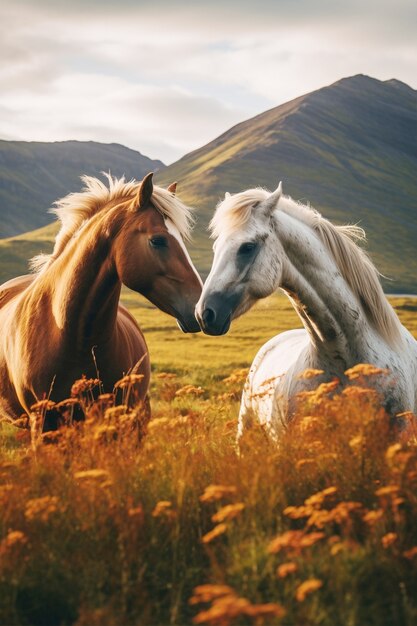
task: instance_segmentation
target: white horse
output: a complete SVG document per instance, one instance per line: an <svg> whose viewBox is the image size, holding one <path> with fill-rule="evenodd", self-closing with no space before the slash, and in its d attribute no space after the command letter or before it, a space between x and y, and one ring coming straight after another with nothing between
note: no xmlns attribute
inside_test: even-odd
<svg viewBox="0 0 417 626"><path fill-rule="evenodd" d="M367 363L389 370L389 374L372 377L373 383L381 394L385 408L393 416L404 411L417 409L416 383L417 379L417 342L402 325L383 293L378 272L367 255L355 242L365 239L364 231L357 226L335 226L311 208L282 195L282 184L272 193L260 188L252 189L233 195L227 194L217 208L211 223L212 235L215 239L213 265L196 308L196 315L203 331L213 336L227 333L232 319L243 314L258 300L281 288L290 299L305 328L281 333L266 343L255 356L242 396L238 436L256 419L265 426L275 440L294 412L296 394L336 377L346 384L345 370L359 363ZM309 368L322 370L323 374L311 380L300 378L300 373Z"/></svg>

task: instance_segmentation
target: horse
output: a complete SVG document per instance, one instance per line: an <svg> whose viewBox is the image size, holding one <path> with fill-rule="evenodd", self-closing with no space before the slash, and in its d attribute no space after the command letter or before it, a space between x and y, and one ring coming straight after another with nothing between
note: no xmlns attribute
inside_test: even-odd
<svg viewBox="0 0 417 626"><path fill-rule="evenodd" d="M153 174L149 173L141 182L118 179L106 174L108 184L89 176L82 177L85 186L81 192L71 194L56 202L53 210L61 223L52 254L35 256L31 263L34 273L10 280L0 287L0 411L4 418L14 421L22 412L32 417L31 406L43 399L58 401L69 397L72 384L83 376L100 379L103 391L111 392L116 382L129 372L137 374L135 393L137 400L144 403L148 419L150 415L148 395L150 363L146 341L135 319L119 302L122 284L141 294L163 311L176 318L181 331L193 333L201 330L193 313L201 292L202 283L183 242L189 237L193 220L191 210L175 196L176 182L165 189L153 185Z"/></svg>
<svg viewBox="0 0 417 626"><path fill-rule="evenodd" d="M297 394L337 378L342 386L348 384L346 370L360 363L373 364L377 371L373 379L386 411L392 416L407 411L415 412L417 405L416 385L417 377L417 342L403 326L383 293L378 272L366 252L358 244L366 238L363 229L356 225L336 226L312 208L283 195L281 183L273 193L257 188L226 196L218 205L210 225L212 236L215 240L213 264L196 308L196 315L203 331L210 335L222 335L228 332L232 320L245 313L257 301L268 296L279 288L288 296L304 327L281 333L270 340L260 349L251 366L243 391L239 416L238 437L257 419L275 441L295 414ZM302 373L309 368L322 373L313 379L303 378Z"/></svg>

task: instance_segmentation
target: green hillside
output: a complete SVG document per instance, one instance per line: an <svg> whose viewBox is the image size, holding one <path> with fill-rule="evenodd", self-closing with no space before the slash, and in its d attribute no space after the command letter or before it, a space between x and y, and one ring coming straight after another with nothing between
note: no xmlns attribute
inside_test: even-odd
<svg viewBox="0 0 417 626"><path fill-rule="evenodd" d="M361 75L343 80L268 111L236 126L207 145L185 156L162 172L158 178L163 184L178 179L180 195L197 207L200 223L197 233L198 253L205 269L209 256L210 241L201 241L201 233L225 191L236 192L252 186L265 186L272 190L282 178L284 192L294 198L309 202L336 223L359 222L367 232L370 252L381 272L394 279L383 284L388 292L417 292L417 256L414 249L417 236L417 118L416 91L396 80L383 82Z"/></svg>
<svg viewBox="0 0 417 626"><path fill-rule="evenodd" d="M160 161L152 160L138 152L117 144L103 144L95 142L86 142L70 141L50 143L10 141L0 141L0 237L8 237L43 226L51 222L52 216L46 212L54 201L80 188L80 176L84 174L96 176L103 171L110 171L117 176L124 175L128 178L141 178L150 171L160 170L166 166Z"/></svg>
<svg viewBox="0 0 417 626"><path fill-rule="evenodd" d="M191 252L196 264L204 276L211 264L211 243L205 230L216 204L226 191L234 192L253 186L266 186L272 190L282 178L285 193L311 204L337 223L360 223L366 230L369 242L368 248L380 271L393 280L384 282L385 290L395 293L417 293L417 256L414 249L417 236L417 178L415 174L417 166L417 118L416 91L396 80L383 82L358 74L263 113L234 127L207 145L187 155L158 173L156 180L163 185L178 180L178 191L182 198L196 207L198 220ZM0 265L3 279L24 271L26 258L40 249L49 250L51 233L49 229L0 242ZM75 184L71 190L79 189L79 184Z"/></svg>

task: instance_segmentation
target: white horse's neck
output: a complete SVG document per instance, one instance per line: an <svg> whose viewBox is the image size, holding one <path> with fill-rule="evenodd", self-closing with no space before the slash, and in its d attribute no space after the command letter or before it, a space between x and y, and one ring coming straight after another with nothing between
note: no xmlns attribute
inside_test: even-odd
<svg viewBox="0 0 417 626"><path fill-rule="evenodd" d="M357 300L325 245L309 226L279 210L274 216L276 231L284 249L285 253L281 286L289 297L311 339L312 349L327 360L332 359L343 369L365 358L364 346L369 346L367 339L374 335L360 304Z"/></svg>

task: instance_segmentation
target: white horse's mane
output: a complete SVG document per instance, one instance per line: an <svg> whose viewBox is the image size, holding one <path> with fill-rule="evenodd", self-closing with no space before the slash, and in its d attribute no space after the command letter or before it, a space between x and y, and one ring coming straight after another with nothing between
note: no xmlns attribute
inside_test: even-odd
<svg viewBox="0 0 417 626"><path fill-rule="evenodd" d="M326 246L344 278L362 306L366 315L380 334L390 343L394 344L399 341L401 325L394 311L384 295L379 279L380 274L365 251L356 244L367 239L363 229L356 225L336 226L326 219L316 210L306 205L299 203L288 197L280 197L278 209L309 226ZM211 236L217 238L220 234L229 236L242 228L248 223L258 204L270 197L270 192L262 188L255 188L233 195L227 195L225 199L219 203L210 225Z"/></svg>
<svg viewBox="0 0 417 626"><path fill-rule="evenodd" d="M50 212L56 215L61 223L60 229L56 237L53 251L50 255L40 254L31 259L30 266L33 271L39 272L46 268L51 262L61 255L67 245L77 234L86 222L106 208L111 209L134 202L137 198L141 183L133 180L127 182L124 177L117 179L106 173L102 173L107 177L108 186L95 177L85 176L80 177L85 186L81 192L72 193L55 202ZM189 240L193 221L191 208L182 203L174 194L158 186L154 186L151 201L164 218L170 219L184 238Z"/></svg>

